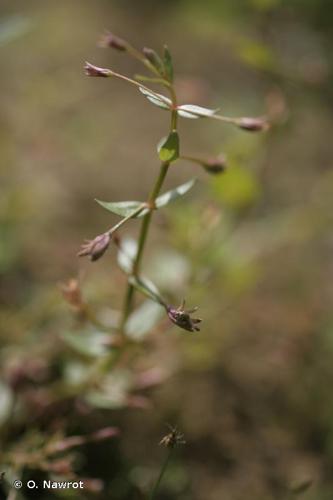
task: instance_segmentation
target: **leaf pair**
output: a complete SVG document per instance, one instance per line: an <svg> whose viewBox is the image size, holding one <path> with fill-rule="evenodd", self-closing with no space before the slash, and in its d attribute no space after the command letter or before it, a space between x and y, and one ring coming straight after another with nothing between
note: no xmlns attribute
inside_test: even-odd
<svg viewBox="0 0 333 500"><path fill-rule="evenodd" d="M96 200L102 207L111 212L117 215L121 216L126 217L133 213L141 206L142 206L142 202L138 201L107 202L100 200ZM191 180L169 191L168 191L156 198L155 203L156 210L166 205L170 202L182 196L188 192L192 188L196 181L195 179L191 179ZM144 208L136 217L141 217L147 214L149 210Z"/></svg>

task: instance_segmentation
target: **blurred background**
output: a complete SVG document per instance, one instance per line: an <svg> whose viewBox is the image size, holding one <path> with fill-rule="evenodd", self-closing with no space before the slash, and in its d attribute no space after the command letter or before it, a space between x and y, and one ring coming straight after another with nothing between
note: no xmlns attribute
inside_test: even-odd
<svg viewBox="0 0 333 500"><path fill-rule="evenodd" d="M122 431L119 438L77 449L74 466L77 476L93 478L89 492L67 493L67 498L141 499L158 473L165 450L157 444L167 431L166 422L179 426L188 443L177 451L160 489L160 500L267 500L296 498L327 500L333 497L333 405L332 230L333 187L332 158L332 36L333 10L330 0L163 0L34 1L2 0L0 10L0 52L2 59L0 193L0 334L1 344L0 423L5 428L3 449L15 454L20 449L30 450L55 432L84 435L106 425L115 425ZM212 120L180 120L182 154L214 155L223 152L229 161L227 173L211 177L185 161L174 164L165 185L168 189L196 175L200 180L187 196L155 216L144 265L147 274L176 305L185 295L189 306L200 305L202 331L194 335L175 328L154 332L152 341L140 348L135 364L138 373L149 373L148 381L141 376L140 392L125 398L127 367L111 385L116 392L110 404L99 404L94 398L56 398L56 389L71 387L99 350L81 352L93 331L74 316L62 296L58 284L78 277L84 298L106 322L122 304L126 281L116 266L115 248L95 265L75 258L82 241L104 231L118 220L95 203L94 198L110 201L144 199L157 173L156 143L167 132L169 117L130 86L116 80L85 78L83 68L84 60L130 75L142 72L140 65L120 52L98 48L98 39L108 29L140 48L147 46L160 50L166 42L173 54L179 101L217 108L229 116L269 115L275 125L265 134L248 133ZM23 490L21 498L57 498L66 493ZM137 236L138 223L132 221L121 234ZM45 472L23 469L23 478L44 477ZM154 380L162 380L154 389L143 391Z"/></svg>

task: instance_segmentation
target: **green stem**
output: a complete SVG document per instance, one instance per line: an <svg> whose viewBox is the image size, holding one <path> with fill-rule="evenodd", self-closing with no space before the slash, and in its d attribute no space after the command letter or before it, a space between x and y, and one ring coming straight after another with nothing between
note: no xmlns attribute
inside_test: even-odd
<svg viewBox="0 0 333 500"><path fill-rule="evenodd" d="M153 208L156 199L159 194L168 170L170 163L162 163L159 176L158 177L154 187L149 197L147 205L151 207L148 213L144 216L140 231L137 254L134 260L132 274L137 275L138 274L149 228L152 216ZM127 289L120 328L122 330L131 311L135 287L129 283Z"/></svg>
<svg viewBox="0 0 333 500"><path fill-rule="evenodd" d="M161 468L160 473L152 490L149 497L149 500L154 500L156 494L168 465L172 454L173 448L170 448L169 452L166 457L165 461L163 463Z"/></svg>

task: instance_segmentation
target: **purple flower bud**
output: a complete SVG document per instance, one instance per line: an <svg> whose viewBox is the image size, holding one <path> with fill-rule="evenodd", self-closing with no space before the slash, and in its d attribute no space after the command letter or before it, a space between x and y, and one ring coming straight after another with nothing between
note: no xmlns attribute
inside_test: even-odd
<svg viewBox="0 0 333 500"><path fill-rule="evenodd" d="M200 331L198 325L202 320L198 318L191 318L190 314L196 311L197 307L189 310L185 310L184 307L185 303L184 302L177 308L170 306L166 306L167 313L170 320L179 327L188 331L194 332L195 331Z"/></svg>
<svg viewBox="0 0 333 500"><path fill-rule="evenodd" d="M150 48L144 47L142 51L148 61L162 74L164 73L164 66L162 61L158 54L152 49Z"/></svg>
<svg viewBox="0 0 333 500"><path fill-rule="evenodd" d="M103 68L98 67L93 65L88 62L86 62L84 67L86 76L101 77L107 77L111 76L112 72L109 69Z"/></svg>
<svg viewBox="0 0 333 500"><path fill-rule="evenodd" d="M107 232L97 236L92 240L88 240L82 245L80 250L78 254L79 257L84 256L90 256L90 261L95 261L102 257L109 245L111 240L111 235Z"/></svg>
<svg viewBox="0 0 333 500"><path fill-rule="evenodd" d="M120 51L126 51L127 49L127 44L124 40L110 32L107 32L101 39L99 45L102 47L110 47Z"/></svg>
<svg viewBox="0 0 333 500"><path fill-rule="evenodd" d="M225 171L227 167L225 155L219 155L218 157L214 158L210 158L202 162L202 165L207 172L214 175L219 174Z"/></svg>
<svg viewBox="0 0 333 500"><path fill-rule="evenodd" d="M244 130L255 132L260 131L264 131L268 129L269 125L266 119L261 117L257 118L245 117L244 117L237 119L235 122L238 127Z"/></svg>

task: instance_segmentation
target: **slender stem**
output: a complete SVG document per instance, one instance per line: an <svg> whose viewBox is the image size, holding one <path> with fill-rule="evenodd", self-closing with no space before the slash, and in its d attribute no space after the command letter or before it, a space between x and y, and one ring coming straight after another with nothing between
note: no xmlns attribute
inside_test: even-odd
<svg viewBox="0 0 333 500"><path fill-rule="evenodd" d="M149 88L143 84L123 75L113 71L114 70L108 70L109 72L109 76L113 76L117 78L121 79L138 87L139 88L143 89L152 94L158 99L166 104L170 107L170 100L164 96L160 94ZM169 89L171 92L171 87Z"/></svg>
<svg viewBox="0 0 333 500"><path fill-rule="evenodd" d="M138 274L146 241L149 228L156 199L159 194L168 171L171 162L163 162L160 168L160 172L152 191L149 197L147 205L149 206L149 212L144 216L140 230L137 253L133 265L132 273L135 277ZM131 311L135 289L133 285L128 282L120 325L120 332L123 333L126 322ZM176 130L178 117L177 108L177 96L174 87L170 85L169 90L172 102L171 115L171 121L170 128L171 132ZM145 88L147 90L151 90L126 77L124 79L130 82ZM122 78L122 75L114 74L116 76Z"/></svg>
<svg viewBox="0 0 333 500"><path fill-rule="evenodd" d="M168 465L172 454L173 448L170 448L168 453L163 463L161 468L160 473L152 490L149 497L149 500L154 500L158 489L160 484Z"/></svg>
<svg viewBox="0 0 333 500"><path fill-rule="evenodd" d="M133 265L132 273L136 275L138 274L144 249L151 220L153 208L152 207L144 217L142 223L140 232L137 253ZM153 206L162 186L168 170L170 163L162 163L159 176L158 177L154 187L149 197L147 205ZM134 293L134 286L129 283L127 289L120 328L122 330L130 313L132 305Z"/></svg>
<svg viewBox="0 0 333 500"><path fill-rule="evenodd" d="M142 203L139 207L124 218L118 223L107 231L110 235L116 231L118 229L125 223L129 220L136 217L138 215L146 208L147 208L146 203Z"/></svg>

